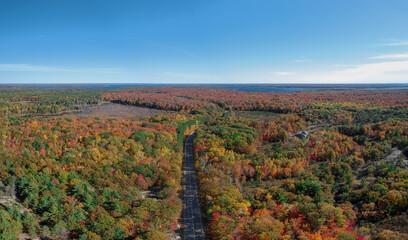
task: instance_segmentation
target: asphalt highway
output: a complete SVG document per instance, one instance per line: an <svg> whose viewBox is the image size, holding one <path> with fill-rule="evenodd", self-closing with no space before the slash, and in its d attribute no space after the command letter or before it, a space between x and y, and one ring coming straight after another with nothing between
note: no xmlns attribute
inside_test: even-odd
<svg viewBox="0 0 408 240"><path fill-rule="evenodd" d="M197 184L194 167L193 145L194 133L193 131L187 138L185 142L184 149L184 177L183 182L184 190L183 201L184 209L183 213L184 233L184 239L189 240L205 240L204 232L201 215L199 199L197 193Z"/></svg>

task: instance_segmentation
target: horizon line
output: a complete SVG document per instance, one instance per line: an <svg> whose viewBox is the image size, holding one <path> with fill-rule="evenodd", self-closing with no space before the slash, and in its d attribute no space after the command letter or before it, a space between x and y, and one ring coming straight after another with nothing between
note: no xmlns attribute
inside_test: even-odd
<svg viewBox="0 0 408 240"><path fill-rule="evenodd" d="M142 83L144 82L138 83L125 83L127 82L119 83L94 83L90 82L88 83L0 83L0 85L408 85L408 83L397 83L399 82L393 83Z"/></svg>

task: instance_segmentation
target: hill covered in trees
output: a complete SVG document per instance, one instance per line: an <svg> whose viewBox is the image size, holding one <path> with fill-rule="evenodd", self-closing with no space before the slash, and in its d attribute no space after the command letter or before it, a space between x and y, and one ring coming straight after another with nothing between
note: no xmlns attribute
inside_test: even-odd
<svg viewBox="0 0 408 240"><path fill-rule="evenodd" d="M175 238L181 211L182 145L185 135L196 129L195 145L196 171L199 183L199 193L206 224L207 236L212 239L311 239L366 240L408 239L408 90L367 90L307 91L288 93L263 93L237 92L220 88L188 87L151 87L108 90L90 90L76 89L64 90L28 88L0 90L0 239L15 239L22 236L55 239L159 239ZM106 102L175 111L177 112L136 119L80 119L69 113Z"/></svg>

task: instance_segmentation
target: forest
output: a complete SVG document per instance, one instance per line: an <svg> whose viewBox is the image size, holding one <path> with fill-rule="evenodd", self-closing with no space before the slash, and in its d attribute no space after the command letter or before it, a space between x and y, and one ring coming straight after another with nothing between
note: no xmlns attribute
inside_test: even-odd
<svg viewBox="0 0 408 240"><path fill-rule="evenodd" d="M100 90L75 88L61 89L30 87L0 87L0 239L176 239L183 236L182 213L183 142L188 134L195 130L194 148L195 170L205 231L207 239L334 240L391 240L408 239L408 90L321 90L290 92L241 92L223 88L178 86L107 89ZM141 117L107 118L103 117L79 118L73 112L98 107L105 103L141 107L158 112Z"/></svg>

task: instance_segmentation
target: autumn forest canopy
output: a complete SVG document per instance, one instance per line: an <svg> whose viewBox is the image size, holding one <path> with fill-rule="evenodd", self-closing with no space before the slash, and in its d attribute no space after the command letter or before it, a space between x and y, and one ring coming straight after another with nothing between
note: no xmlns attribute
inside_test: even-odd
<svg viewBox="0 0 408 240"><path fill-rule="evenodd" d="M408 239L408 90L319 90L290 92L240 92L224 88L187 86L102 89L19 87L2 86L0 90L0 239L155 239L176 239L183 236L182 214L183 144L187 135L195 131L194 144L195 172L198 183L198 192L207 239L334 240L391 240Z"/></svg>

